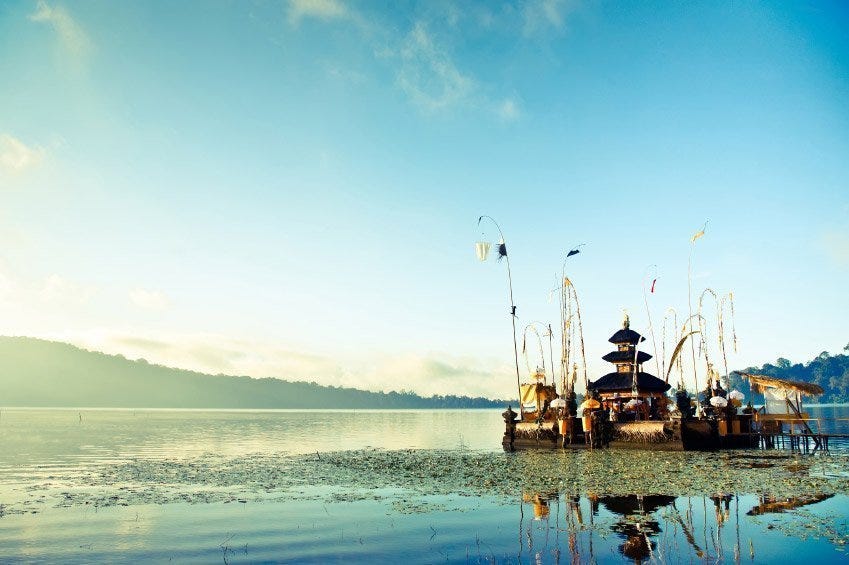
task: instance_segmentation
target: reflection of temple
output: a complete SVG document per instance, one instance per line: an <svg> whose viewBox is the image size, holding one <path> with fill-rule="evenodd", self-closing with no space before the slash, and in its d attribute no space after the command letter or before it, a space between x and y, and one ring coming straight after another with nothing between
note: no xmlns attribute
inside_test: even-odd
<svg viewBox="0 0 849 565"><path fill-rule="evenodd" d="M631 495L627 496L601 497L600 502L610 512L623 516L611 529L625 540L619 548L622 554L638 563L650 556L656 545L650 538L656 537L661 531L659 522L652 519L652 514L660 508L670 505L675 501L675 497L669 496L648 496Z"/></svg>

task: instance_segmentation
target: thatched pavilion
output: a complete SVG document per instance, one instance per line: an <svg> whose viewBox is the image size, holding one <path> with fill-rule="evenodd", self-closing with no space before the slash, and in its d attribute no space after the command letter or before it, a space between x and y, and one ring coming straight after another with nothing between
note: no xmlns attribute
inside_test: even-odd
<svg viewBox="0 0 849 565"><path fill-rule="evenodd" d="M738 372L743 378L749 381L753 393L762 393L765 399L764 408L764 414L785 415L791 414L799 417L803 411L802 402L802 395L815 396L821 395L825 392L819 385L802 381L796 381L776 378L764 375L759 375L742 372Z"/></svg>
<svg viewBox="0 0 849 565"><path fill-rule="evenodd" d="M801 432L813 436L817 446L822 445L808 423L809 415L803 411L802 395L815 396L823 394L824 390L819 385L802 381L795 381L742 372L736 372L749 382L753 393L763 393L765 402L762 411L755 414L755 419L761 423L764 432L781 432L784 424L788 424L792 433L797 425Z"/></svg>

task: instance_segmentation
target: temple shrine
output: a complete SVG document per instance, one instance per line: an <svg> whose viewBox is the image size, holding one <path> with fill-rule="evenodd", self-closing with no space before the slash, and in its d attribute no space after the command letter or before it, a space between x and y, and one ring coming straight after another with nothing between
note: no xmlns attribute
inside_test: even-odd
<svg viewBox="0 0 849 565"><path fill-rule="evenodd" d="M643 364L652 358L650 354L638 350L638 345L646 339L631 328L627 314L623 322L623 327L612 335L608 341L618 348L601 358L615 365L616 370L606 374L588 385L588 391L598 393L599 399L613 415L612 419L623 421L661 419L665 417L668 399L666 393L672 386L643 370Z"/></svg>

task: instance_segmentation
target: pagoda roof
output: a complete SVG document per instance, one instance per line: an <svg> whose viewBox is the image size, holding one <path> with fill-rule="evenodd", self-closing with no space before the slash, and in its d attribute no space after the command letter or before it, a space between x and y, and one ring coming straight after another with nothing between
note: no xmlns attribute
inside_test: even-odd
<svg viewBox="0 0 849 565"><path fill-rule="evenodd" d="M633 372L612 372L601 377L587 386L588 390L596 390L601 392L608 391L631 391L633 382ZM667 392L671 387L671 385L656 377L648 373L642 371L637 373L637 389L641 392Z"/></svg>
<svg viewBox="0 0 849 565"><path fill-rule="evenodd" d="M636 344L646 339L637 332L628 327L624 327L612 335L608 342L616 344L624 343L631 344Z"/></svg>
<svg viewBox="0 0 849 565"><path fill-rule="evenodd" d="M601 357L604 360L613 363L633 363L635 358L634 352L630 351L613 351ZM640 364L645 362L652 358L652 355L642 351L638 351L636 354L636 362Z"/></svg>
<svg viewBox="0 0 849 565"><path fill-rule="evenodd" d="M671 504L675 502L675 497L671 496L657 495L651 495L640 497L639 498L635 495L620 496L600 497L599 501L611 512L627 516L638 514L650 514L663 507Z"/></svg>

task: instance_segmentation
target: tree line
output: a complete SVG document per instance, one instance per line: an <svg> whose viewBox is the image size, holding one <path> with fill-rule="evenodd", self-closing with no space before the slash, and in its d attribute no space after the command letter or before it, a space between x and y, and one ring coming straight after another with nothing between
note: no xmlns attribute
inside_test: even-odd
<svg viewBox="0 0 849 565"><path fill-rule="evenodd" d="M793 363L785 358L779 358L773 363L767 363L759 367L748 367L742 372L765 375L776 378L806 382L816 384L822 387L826 392L816 400L825 403L849 403L849 355L843 353L832 355L824 351L807 363ZM738 374L732 373L730 386L739 390L749 390L749 387ZM849 353L849 343L842 350Z"/></svg>

